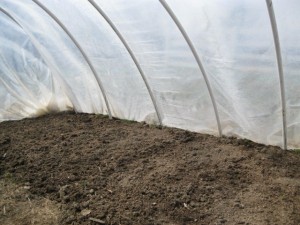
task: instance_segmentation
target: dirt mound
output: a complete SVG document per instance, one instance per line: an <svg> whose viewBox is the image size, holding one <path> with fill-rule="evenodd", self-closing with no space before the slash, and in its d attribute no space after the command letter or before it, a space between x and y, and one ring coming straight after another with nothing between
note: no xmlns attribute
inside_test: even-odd
<svg viewBox="0 0 300 225"><path fill-rule="evenodd" d="M40 118L0 123L0 175L2 180L8 176L19 183L28 185L31 199L47 199L51 202L59 205L63 212L56 224L150 224L206 224L273 224L300 225L300 154L281 150L275 147L269 147L231 138L220 138L169 128L160 129L145 124L119 120L113 120L97 115L64 113L62 114L45 116ZM3 209L0 215L0 222L4 218Z"/></svg>

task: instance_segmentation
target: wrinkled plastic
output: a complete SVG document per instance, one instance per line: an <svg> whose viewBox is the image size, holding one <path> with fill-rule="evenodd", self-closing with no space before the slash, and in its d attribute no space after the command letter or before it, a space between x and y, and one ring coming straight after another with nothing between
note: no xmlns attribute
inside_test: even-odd
<svg viewBox="0 0 300 225"><path fill-rule="evenodd" d="M176 15L196 48L209 79L217 105L223 135L245 138L261 143L282 146L282 108L280 96L280 86L272 31L265 1L257 0L236 1L208 0L167 0L169 5ZM0 6L12 16L17 23L0 11L0 121L32 117L47 113L72 109L79 112L108 114L107 109L101 92L92 71L72 41L52 18L33 2L28 0L17 1L1 0ZM123 35L139 62L149 84L162 117L162 125L217 135L218 129L213 107L205 81L190 49L174 22L158 0L95 0ZM118 118L158 123L156 112L142 77L122 43L108 24L88 1L76 0L41 0L40 2L58 17L80 44L96 69L103 84L113 116ZM287 108L287 140L289 149L300 147L300 141L297 135L300 131L300 94L298 74L299 68L299 45L300 32L299 17L300 2L296 0L287 1L273 0L282 50Z"/></svg>

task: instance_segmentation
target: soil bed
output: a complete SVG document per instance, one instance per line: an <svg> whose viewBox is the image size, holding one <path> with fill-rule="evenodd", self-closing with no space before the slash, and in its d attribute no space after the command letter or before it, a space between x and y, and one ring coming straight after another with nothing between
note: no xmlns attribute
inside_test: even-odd
<svg viewBox="0 0 300 225"><path fill-rule="evenodd" d="M145 124L119 120L110 120L106 117L97 115L64 113L55 115L49 115L34 119L28 119L0 123L0 224L134 224L142 225L227 224L300 225L300 154L296 152L284 151L278 148L255 144L249 141L230 138L221 138L170 128L159 129ZM36 213L20 213L26 209L32 209ZM40 213L45 219L38 219ZM45 210L45 206L51 206L49 210ZM9 188L13 194L7 193Z"/></svg>

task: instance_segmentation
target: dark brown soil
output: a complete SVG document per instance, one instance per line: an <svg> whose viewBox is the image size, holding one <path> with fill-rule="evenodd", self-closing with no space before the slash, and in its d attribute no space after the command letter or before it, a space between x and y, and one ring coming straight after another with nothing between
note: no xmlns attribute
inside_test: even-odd
<svg viewBox="0 0 300 225"><path fill-rule="evenodd" d="M145 124L119 120L110 120L104 116L83 114L63 113L56 115L48 115L40 118L0 123L0 175L2 180L10 177L20 184L27 184L31 200L43 198L60 205L61 215L59 224L139 224L143 225L174 224L239 224L300 225L300 153L285 151L278 148L255 144L249 141L230 138L221 138L174 129L153 127ZM1 211L0 220L8 222L10 218ZM98 223L89 219L98 219Z"/></svg>

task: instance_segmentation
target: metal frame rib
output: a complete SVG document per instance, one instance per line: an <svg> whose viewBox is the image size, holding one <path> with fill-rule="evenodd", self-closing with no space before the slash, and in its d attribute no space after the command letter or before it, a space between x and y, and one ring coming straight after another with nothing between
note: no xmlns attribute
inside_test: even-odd
<svg viewBox="0 0 300 225"><path fill-rule="evenodd" d="M283 130L283 149L287 151L287 132L286 111L286 101L285 92L284 75L282 61L281 50L279 37L276 20L275 14L274 12L272 0L266 0L267 7L273 34L274 44L275 46L277 63L279 75L280 85L281 98L282 108Z"/></svg>
<svg viewBox="0 0 300 225"><path fill-rule="evenodd" d="M89 58L79 43L75 38L60 20L45 6L37 0L31 0L35 3L44 11L60 26L73 42L76 46L88 64L99 86L101 92L103 96L108 112L109 118L112 119L112 116L110 108L106 94L105 90L99 77L94 67Z"/></svg>
<svg viewBox="0 0 300 225"><path fill-rule="evenodd" d="M194 57L197 62L197 63L205 81L213 106L217 124L218 128L219 136L222 136L222 130L219 115L217 106L215 100L210 83L205 70L202 64L199 56L191 40L180 22L168 4L165 0L159 0L162 5L168 13L180 31L187 43L189 47L192 52Z"/></svg>
<svg viewBox="0 0 300 225"><path fill-rule="evenodd" d="M156 112L160 125L164 125L162 123L162 119L161 114L158 107L156 100L153 94L153 92L142 69L140 64L139 63L132 50L125 39L121 33L111 20L101 8L96 4L94 0L88 0L90 3L98 12L105 20L110 26L118 37L128 52L135 64L145 84Z"/></svg>
<svg viewBox="0 0 300 225"><path fill-rule="evenodd" d="M24 30L23 28L17 20L14 20L16 19L12 16L11 15L10 13L9 13L1 7L0 6L0 11L8 17L17 24L20 28Z"/></svg>

